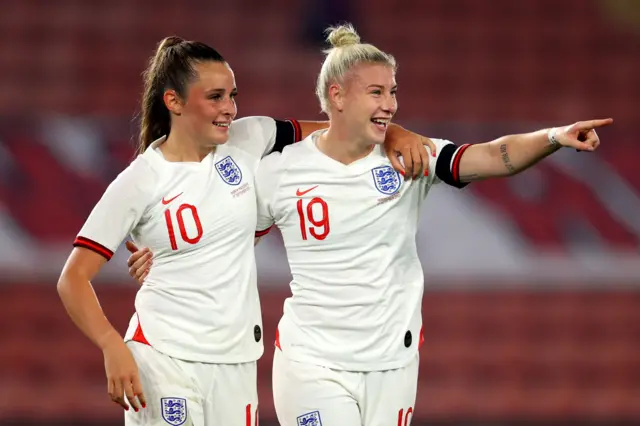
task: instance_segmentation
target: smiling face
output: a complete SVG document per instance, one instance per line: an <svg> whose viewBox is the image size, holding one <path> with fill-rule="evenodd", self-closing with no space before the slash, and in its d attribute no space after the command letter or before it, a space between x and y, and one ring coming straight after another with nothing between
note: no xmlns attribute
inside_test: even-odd
<svg viewBox="0 0 640 426"><path fill-rule="evenodd" d="M333 105L341 114L332 114L332 118L341 118L350 128L354 130L354 134L371 143L380 144L384 143L387 128L398 107L396 96L397 87L394 68L385 64L371 63L362 63L353 67L345 76L343 85L332 85L330 91L334 98Z"/></svg>
<svg viewBox="0 0 640 426"><path fill-rule="evenodd" d="M174 91L168 90L165 94L165 101L174 113L171 127L180 126L182 131L199 141L200 145L210 147L226 143L229 136L229 127L237 113L235 98L237 92L234 75L227 63L210 61L202 63L196 63L193 67L195 78L188 83L184 99L179 98Z"/></svg>

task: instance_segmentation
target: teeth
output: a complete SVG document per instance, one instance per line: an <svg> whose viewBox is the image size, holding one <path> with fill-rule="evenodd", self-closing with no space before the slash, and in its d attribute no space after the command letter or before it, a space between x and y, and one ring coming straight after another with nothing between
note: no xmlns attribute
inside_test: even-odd
<svg viewBox="0 0 640 426"><path fill-rule="evenodd" d="M372 119L371 121L377 124L380 124L385 126L387 125L389 121L388 120L378 119Z"/></svg>
<svg viewBox="0 0 640 426"><path fill-rule="evenodd" d="M213 124L219 127L229 127L229 123L215 123Z"/></svg>

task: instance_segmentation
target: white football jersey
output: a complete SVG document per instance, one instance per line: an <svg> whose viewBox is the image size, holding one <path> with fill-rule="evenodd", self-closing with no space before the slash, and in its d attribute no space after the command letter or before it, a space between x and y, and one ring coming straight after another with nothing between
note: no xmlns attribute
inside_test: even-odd
<svg viewBox="0 0 640 426"><path fill-rule="evenodd" d="M145 340L160 352L183 360L216 363L238 363L254 361L263 353L261 314L257 288L254 248L254 234L256 227L255 171L262 156L283 145L294 142L293 136L298 134L297 123L277 121L267 117L248 117L232 122L229 140L199 162L167 162L158 148L166 138L156 141L130 164L110 185L91 213L75 240L74 245L94 250L109 259L129 233L139 247L149 247L154 254L154 262L149 274L136 296L135 309L125 340Z"/></svg>
<svg viewBox="0 0 640 426"><path fill-rule="evenodd" d="M446 140L433 140L437 146L437 157L431 157L429 177L406 181L392 167L381 146L376 146L368 156L348 165L336 161L321 152L316 145L316 140L323 130L313 134L298 144L286 147L281 154L270 154L259 165L256 181L258 200L258 235L265 234L274 223L282 234L293 279L291 285L292 296L285 301L283 316L279 324L276 344L285 356L293 360L342 370L359 371L378 371L403 367L415 357L422 335L421 305L424 285L423 271L418 257L415 239L420 207L432 185L442 181L461 188L458 175L459 161L468 144L459 147Z"/></svg>

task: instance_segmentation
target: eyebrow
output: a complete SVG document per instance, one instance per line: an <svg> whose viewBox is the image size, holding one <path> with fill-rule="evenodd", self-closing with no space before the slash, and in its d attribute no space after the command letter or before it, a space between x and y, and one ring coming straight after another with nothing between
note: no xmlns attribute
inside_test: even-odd
<svg viewBox="0 0 640 426"><path fill-rule="evenodd" d="M226 89L222 88L215 88L217 89L212 89L205 92L206 95L217 94L222 94L226 93ZM235 86L231 91L231 93L235 93L237 92L237 88Z"/></svg>
<svg viewBox="0 0 640 426"><path fill-rule="evenodd" d="M374 88L385 89L385 86L383 85L376 84L372 84L366 87L369 88ZM398 87L397 83L396 85L395 85L390 89L392 90L396 90Z"/></svg>

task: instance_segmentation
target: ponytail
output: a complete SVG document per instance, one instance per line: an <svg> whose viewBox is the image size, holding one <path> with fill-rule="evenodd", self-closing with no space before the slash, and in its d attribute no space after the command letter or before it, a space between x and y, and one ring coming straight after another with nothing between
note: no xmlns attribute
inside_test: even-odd
<svg viewBox="0 0 640 426"><path fill-rule="evenodd" d="M223 57L213 48L203 43L192 41L188 41L176 36L171 36L163 39L158 45L155 55L150 58L148 68L143 72L144 88L141 107L140 131L137 154L142 154L153 142L161 137L169 134L171 127L171 115L164 102L164 94L166 90L173 89L180 97L185 98L188 84L196 76L193 66L195 62L204 62L208 61L225 62Z"/></svg>

